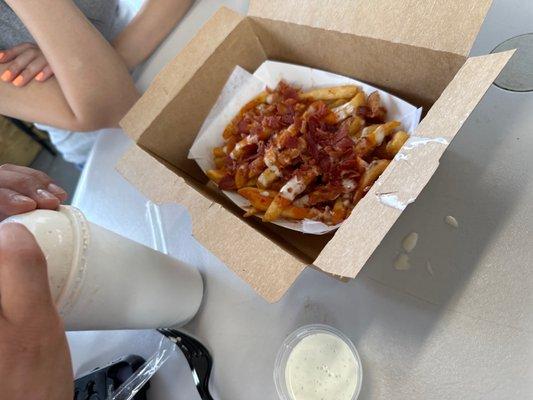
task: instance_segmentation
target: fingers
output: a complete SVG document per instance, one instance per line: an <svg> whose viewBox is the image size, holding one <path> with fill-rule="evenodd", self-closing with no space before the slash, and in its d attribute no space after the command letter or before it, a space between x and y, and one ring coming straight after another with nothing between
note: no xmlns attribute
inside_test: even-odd
<svg viewBox="0 0 533 400"><path fill-rule="evenodd" d="M41 184L40 188L46 190L52 194L56 197L61 201L65 201L68 197L68 193L64 189L52 182L52 179L45 173L41 171L27 167L23 166L19 166L11 164L5 164L0 166L0 188L1 186L1 177L2 171L9 171L27 175L35 179L39 183Z"/></svg>
<svg viewBox="0 0 533 400"><path fill-rule="evenodd" d="M10 82L19 87L24 87L34 79L40 82L44 82L54 75L44 56L38 47L30 43L25 43L10 49L0 51L0 64L10 62L10 64L0 77L1 80L8 83Z"/></svg>
<svg viewBox="0 0 533 400"><path fill-rule="evenodd" d="M32 234L24 226L17 224L9 223L0 225L0 301L3 317L14 322L23 322L53 312L54 308L49 286L46 261L40 248Z"/></svg>
<svg viewBox="0 0 533 400"><path fill-rule="evenodd" d="M43 183L43 182L29 175L22 173L10 171L3 171L0 175L0 187L4 189L9 189L31 198L36 202L38 208L49 209L57 209L60 203L60 199L47 190L50 184L47 182Z"/></svg>
<svg viewBox="0 0 533 400"><path fill-rule="evenodd" d="M44 184L51 182L51 178L45 173L41 171L28 167L11 164L4 164L0 166L0 171L8 171L17 172L29 175L40 181Z"/></svg>
<svg viewBox="0 0 533 400"><path fill-rule="evenodd" d="M36 75L35 80L39 81L40 82L44 82L46 81L54 75L54 74L50 66L47 64L42 70L41 72Z"/></svg>
<svg viewBox="0 0 533 400"><path fill-rule="evenodd" d="M9 189L0 188L0 215L6 216L10 216L25 213L33 210L37 208L37 204L32 198L19 194L19 193Z"/></svg>
<svg viewBox="0 0 533 400"><path fill-rule="evenodd" d="M13 84L18 87L22 87L25 86L35 78L37 78L37 76L41 77L40 74L47 65L47 62L43 55L39 55L27 65L13 81Z"/></svg>
<svg viewBox="0 0 533 400"><path fill-rule="evenodd" d="M21 86L22 82L22 78L19 78L20 73L35 59L40 55L39 49L32 47L25 50L20 54L13 60L11 62L8 67L0 77L2 81L7 82L12 82L16 86Z"/></svg>
<svg viewBox="0 0 533 400"><path fill-rule="evenodd" d="M6 63L11 61L26 50L30 48L35 47L35 45L31 43L23 43L21 44L16 46L10 49L2 50L0 50L0 63Z"/></svg>
<svg viewBox="0 0 533 400"><path fill-rule="evenodd" d="M46 190L52 194L60 200L60 202L64 202L68 198L68 194L67 193L64 189L57 185L53 183L50 183L46 188Z"/></svg>

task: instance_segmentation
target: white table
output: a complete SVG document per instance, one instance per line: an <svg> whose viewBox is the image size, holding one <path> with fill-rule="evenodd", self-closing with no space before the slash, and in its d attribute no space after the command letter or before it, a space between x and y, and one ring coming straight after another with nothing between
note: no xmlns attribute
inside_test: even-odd
<svg viewBox="0 0 533 400"><path fill-rule="evenodd" d="M277 399L271 373L276 353L284 337L299 326L310 323L326 323L337 327L353 340L360 353L365 371L361 399L533 399L533 178L533 93L513 93L492 87L443 157L440 168L418 200L408 208L377 250L357 279L346 284L334 280L312 269L306 270L280 302L272 305L266 303L228 269L191 239L187 216L182 214L183 225L176 231L176 251L179 257L200 265L206 284L205 301L196 319L185 328L210 348L215 361L211 387L216 399ZM131 143L119 130L100 136L81 180L73 202L94 222L140 242L152 244L146 216L146 200L114 171L114 165ZM80 373L113 360L117 356L133 353L149 356L160 340L155 331L71 332L69 336L75 369ZM496 0L474 46L473 55L484 54L509 37L532 30L533 4L517 0ZM198 27L223 3L245 13L246 0L220 2L206 0L199 2L139 76L139 88L145 89L157 71L191 38ZM149 394L150 400L198 399L184 357L176 355L155 375ZM392 266L404 236L414 230L420 234L419 244L412 254L412 269L398 272ZM460 225L457 231L442 221L446 215L455 215ZM428 259L433 267L434 276L425 269Z"/></svg>

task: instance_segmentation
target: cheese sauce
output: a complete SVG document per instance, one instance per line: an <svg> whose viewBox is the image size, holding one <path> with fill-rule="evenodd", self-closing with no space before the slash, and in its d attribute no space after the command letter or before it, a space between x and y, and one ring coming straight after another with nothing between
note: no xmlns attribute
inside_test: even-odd
<svg viewBox="0 0 533 400"><path fill-rule="evenodd" d="M285 370L285 379L287 388L293 400L352 400L353 396L358 385L358 370L359 366L352 351L342 339L332 334L319 332L312 334L302 339L291 352L288 358Z"/></svg>
<svg viewBox="0 0 533 400"><path fill-rule="evenodd" d="M280 196L291 201L294 201L295 197L304 191L306 187L304 183L299 179L295 176L288 181L279 191Z"/></svg>
<svg viewBox="0 0 533 400"><path fill-rule="evenodd" d="M347 191L349 192L355 190L357 186L356 182L354 180L350 179L343 179L342 182L343 188Z"/></svg>
<svg viewBox="0 0 533 400"><path fill-rule="evenodd" d="M264 157L264 161L269 170L273 172L277 177L281 177L282 176L281 172L275 163L276 163L276 156L272 149L268 149Z"/></svg>

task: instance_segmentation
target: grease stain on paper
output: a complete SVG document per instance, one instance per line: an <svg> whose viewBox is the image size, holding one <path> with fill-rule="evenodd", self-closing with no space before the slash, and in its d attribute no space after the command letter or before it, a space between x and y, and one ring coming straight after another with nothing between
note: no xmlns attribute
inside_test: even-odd
<svg viewBox="0 0 533 400"><path fill-rule="evenodd" d="M402 246L406 253L411 253L409 252L413 251L417 244L418 240L418 233L414 232L412 232L406 236L405 237L402 242Z"/></svg>
<svg viewBox="0 0 533 400"><path fill-rule="evenodd" d="M394 268L397 270L402 271L409 270L411 266L409 262L409 256L405 253L401 253L396 259L394 263Z"/></svg>

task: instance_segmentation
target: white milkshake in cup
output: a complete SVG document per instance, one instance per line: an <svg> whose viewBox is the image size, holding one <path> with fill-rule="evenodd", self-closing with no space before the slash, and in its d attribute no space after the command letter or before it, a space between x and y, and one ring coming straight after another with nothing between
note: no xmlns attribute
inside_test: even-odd
<svg viewBox="0 0 533 400"><path fill-rule="evenodd" d="M35 236L47 259L49 279L52 295L68 330L135 329L166 327L174 327L185 324L196 314L203 296L203 285L201 277L196 268L88 222L80 211L73 207L61 206L59 211L39 210L9 218L6 222L16 222L25 225Z"/></svg>

